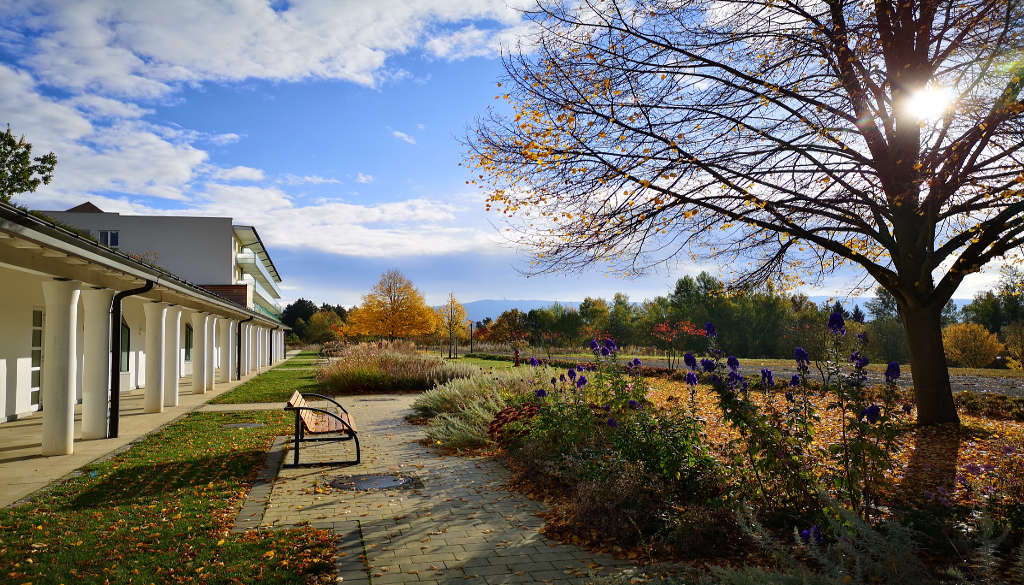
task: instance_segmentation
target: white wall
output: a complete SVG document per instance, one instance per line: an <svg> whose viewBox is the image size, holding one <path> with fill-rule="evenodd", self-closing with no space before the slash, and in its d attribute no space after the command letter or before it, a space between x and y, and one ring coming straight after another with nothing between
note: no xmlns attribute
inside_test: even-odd
<svg viewBox="0 0 1024 585"><path fill-rule="evenodd" d="M56 220L90 232L96 237L99 230L114 230L119 232L119 250L138 254L157 253L156 264L195 284L229 284L235 282L233 248L234 235L231 218L198 217L139 216L121 215L114 213L71 213L59 211L45 211L44 213Z"/></svg>
<svg viewBox="0 0 1024 585"><path fill-rule="evenodd" d="M0 267L0 312L0 323L2 327L0 334L0 404L1 422L13 416L35 411L37 407L31 405L30 389L32 310L43 306L42 286L43 277Z"/></svg>

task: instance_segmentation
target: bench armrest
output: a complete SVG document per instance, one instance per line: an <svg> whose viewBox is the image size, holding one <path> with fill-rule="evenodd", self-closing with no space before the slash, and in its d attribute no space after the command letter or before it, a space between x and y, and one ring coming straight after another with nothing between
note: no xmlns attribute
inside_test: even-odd
<svg viewBox="0 0 1024 585"><path fill-rule="evenodd" d="M323 399L329 401L340 409L346 414L349 414L347 410L341 405L330 397L321 394L313 393L300 394L304 397L302 398L311 397L315 397Z"/></svg>
<svg viewBox="0 0 1024 585"><path fill-rule="evenodd" d="M296 411L296 416L301 416L299 411L304 410L325 414L341 422L348 430L348 432L354 435L356 432L349 423L349 422L336 414L327 410L313 407L297 407L290 405L286 405L285 410L291 410Z"/></svg>

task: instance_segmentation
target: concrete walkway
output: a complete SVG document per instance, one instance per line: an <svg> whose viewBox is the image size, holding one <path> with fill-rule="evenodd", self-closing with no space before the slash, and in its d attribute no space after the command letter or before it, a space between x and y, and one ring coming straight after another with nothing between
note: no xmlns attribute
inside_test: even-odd
<svg viewBox="0 0 1024 585"><path fill-rule="evenodd" d="M492 458L447 456L417 442L424 438L424 429L403 421L415 396L405 395L350 396L341 402L354 416L364 452L361 465L280 469L261 518L253 518L252 526L283 527L308 522L314 527L331 529L342 535L338 570L346 585L428 584L435 583L585 583L593 576L637 569L630 563L547 539L541 534L543 505L503 487L511 476L504 466ZM329 486L332 479L357 474L390 474L413 478L416 486L409 488L358 492ZM354 453L351 443L305 444L300 454L303 462L351 460ZM287 446L280 440L276 446L283 452ZM284 453L270 459L278 461Z"/></svg>
<svg viewBox="0 0 1024 585"><path fill-rule="evenodd" d="M191 378L183 378L180 383L179 407L165 408L162 413L144 413L144 389L121 394L119 437L111 439L81 440L81 405L76 405L74 453L69 455L41 456L42 413L38 412L25 418L0 424L0 508L11 505L91 462L122 448L185 414L200 407L208 401L255 377L259 373L253 373L239 381L215 384L215 390L202 394L192 394Z"/></svg>

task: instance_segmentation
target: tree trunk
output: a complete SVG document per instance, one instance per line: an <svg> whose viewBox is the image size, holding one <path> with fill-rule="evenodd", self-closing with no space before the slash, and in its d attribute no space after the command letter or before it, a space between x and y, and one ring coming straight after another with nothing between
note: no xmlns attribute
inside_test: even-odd
<svg viewBox="0 0 1024 585"><path fill-rule="evenodd" d="M904 326L909 350L918 414L918 424L927 425L946 423L960 423L954 404L944 350L941 329L941 305L936 307L901 307L900 313Z"/></svg>

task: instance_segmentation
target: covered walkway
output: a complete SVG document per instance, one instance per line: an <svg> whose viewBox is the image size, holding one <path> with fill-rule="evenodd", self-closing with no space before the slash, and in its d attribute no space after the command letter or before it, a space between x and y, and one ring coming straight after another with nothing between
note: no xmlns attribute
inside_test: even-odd
<svg viewBox="0 0 1024 585"><path fill-rule="evenodd" d="M75 453L58 456L45 456L41 454L43 431L43 416L39 413L0 425L0 507L9 506L92 461L119 450L171 421L200 407L210 400L234 388L265 370L251 372L241 380L218 384L214 389L203 393L193 392L190 376L180 380L180 399L177 406L165 408L160 412L145 412L145 389L122 393L121 400L120 431L116 439L82 439L81 404L75 407Z"/></svg>

